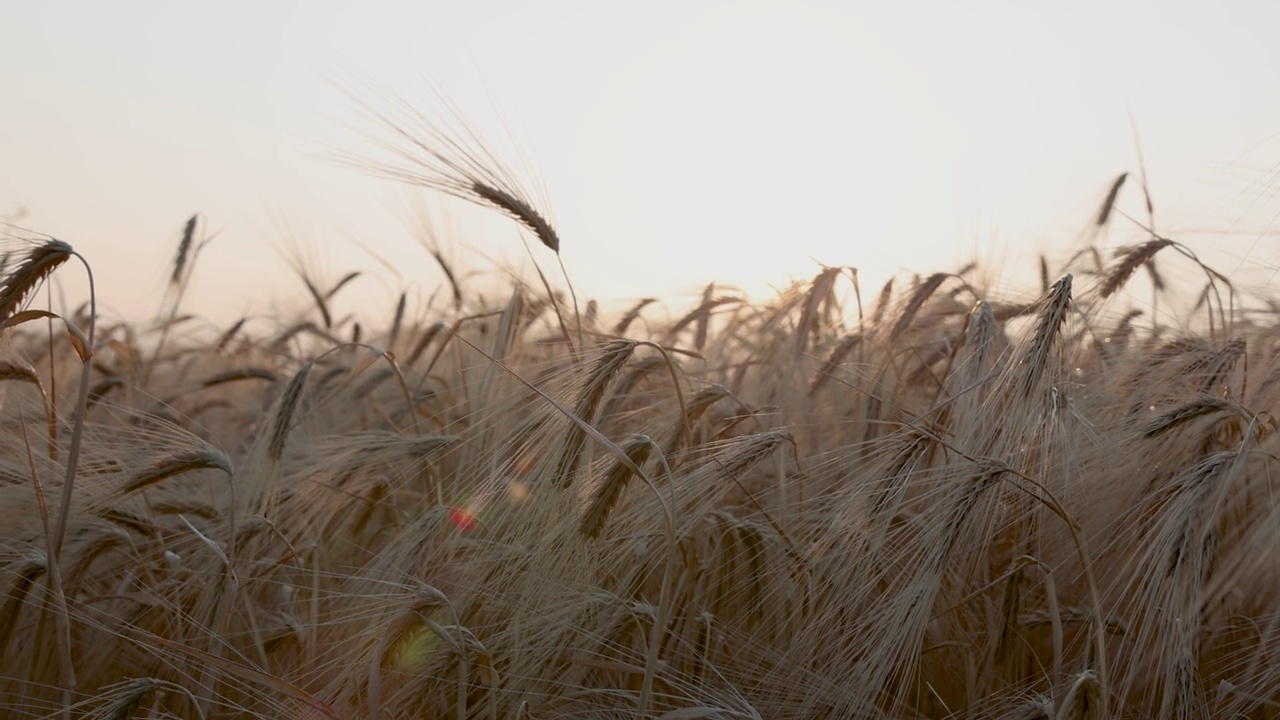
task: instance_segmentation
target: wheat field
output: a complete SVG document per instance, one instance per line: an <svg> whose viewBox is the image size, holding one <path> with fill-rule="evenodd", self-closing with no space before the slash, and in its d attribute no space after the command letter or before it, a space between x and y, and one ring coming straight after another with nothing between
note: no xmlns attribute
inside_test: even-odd
<svg viewBox="0 0 1280 720"><path fill-rule="evenodd" d="M340 282L303 278L312 306L269 331L241 321L202 341L180 302L204 241L196 216L185 226L166 297L153 323L103 325L92 304L58 315L34 291L52 275L92 266L65 242L11 231L0 287L0 511L0 715L12 718L563 718L1268 718L1280 715L1280 508L1274 484L1280 373L1275 311L1251 309L1224 275L1200 263L1184 245L1158 234L1114 252L1093 246L1062 263L1041 262L1041 297L994 298L969 267L863 289L853 267L829 267L765 303L710 285L695 306L667 316L652 298L613 318L579 302L563 271L493 296L453 283L430 307L408 309L405 297L380 320L341 313ZM451 194L507 215L554 256L572 251L543 202L494 158L411 115L378 114L392 160L363 162L372 173ZM1190 321L1174 326L1155 308L1124 304L1141 270L1155 302L1190 297ZM1188 267L1203 284L1174 288L1161 270ZM1091 226L1111 225L1120 176Z"/></svg>

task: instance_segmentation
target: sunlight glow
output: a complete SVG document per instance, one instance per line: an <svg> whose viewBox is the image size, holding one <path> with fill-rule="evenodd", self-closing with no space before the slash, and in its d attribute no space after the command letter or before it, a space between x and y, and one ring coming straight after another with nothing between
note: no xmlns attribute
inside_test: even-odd
<svg viewBox="0 0 1280 720"><path fill-rule="evenodd" d="M430 104L432 85L454 99L480 137L526 156L531 180L544 186L564 242L564 261L579 292L614 307L650 294L680 306L711 280L758 294L816 274L821 264L857 266L870 287L899 270L949 270L978 255L1014 289L1036 288L1032 264L1038 252L1066 253L1114 175L1136 168L1135 126L1164 228L1208 228L1242 233L1203 239L1239 270L1280 264L1266 231L1277 210L1265 178L1275 164L1278 72L1264 28L1280 27L1280 10L1264 3L1219 3L1196 10L1107 3L1037 6L1008 2L914 7L880 4L662 2L626 7L579 2L379 3L353 5L327 0L294 4L231 2L201 8L149 1L124 12L86 3L72 15L38 2L7 8L13 35L0 50L0 84L9 95L0 142L0 209L25 227L66 238L95 262L109 311L136 318L154 313L182 223L198 211L217 235L197 272L190 308L219 323L292 306L303 290L277 250L286 238L335 279L353 268L369 271L351 305L386 310L406 285L434 286L441 278L405 223L413 193L332 163L332 149L357 150L369 125L332 83L356 76L419 107ZM454 204L432 201L456 259L469 272L529 265L516 227ZM1141 215L1134 196L1122 206Z"/></svg>

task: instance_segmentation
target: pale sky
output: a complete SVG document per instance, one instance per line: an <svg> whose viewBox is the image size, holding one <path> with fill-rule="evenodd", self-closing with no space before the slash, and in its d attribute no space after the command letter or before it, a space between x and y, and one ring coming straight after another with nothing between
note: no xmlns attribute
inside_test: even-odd
<svg viewBox="0 0 1280 720"><path fill-rule="evenodd" d="M1280 265L1280 238L1273 237L1280 125L1280 3L1264 2L707 2L469 1L371 2L85 2L5 2L0 12L0 218L64 239L91 259L106 312L139 320L155 314L185 218L198 211L219 234L201 259L188 307L224 324L246 314L304 307L305 293L282 259L281 248L300 247L310 266L330 282L352 269L370 273L340 297L341 309L391 308L402 288L438 286L441 275L410 234L413 192L332 163L325 148L367 148L352 124L376 132L330 82L356 74L432 112L431 84L456 101L481 136L526 154L556 218L566 265L579 293L615 308L644 295L660 295L679 306L711 279L759 293L817 273L821 264L858 266L871 294L893 272L953 270L974 256L1006 273L1001 285L1017 292L1037 288L1036 253L1068 254L1117 173L1137 170L1131 118L1141 139L1160 230L1197 248L1221 270L1264 287ZM436 223L463 269L484 273L498 260L529 266L516 225L446 202ZM1138 213L1138 192L1129 187L1120 207ZM393 262L400 278L380 266L360 245ZM533 248L547 271L557 270L550 252ZM1116 231L1112 244L1143 239Z"/></svg>

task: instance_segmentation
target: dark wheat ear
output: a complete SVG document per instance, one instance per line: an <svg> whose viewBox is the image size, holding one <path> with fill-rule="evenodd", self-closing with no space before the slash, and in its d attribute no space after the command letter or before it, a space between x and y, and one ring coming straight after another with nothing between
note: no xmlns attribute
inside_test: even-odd
<svg viewBox="0 0 1280 720"><path fill-rule="evenodd" d="M480 181L475 181L471 189L474 193L489 204L507 214L530 229L547 248L559 253L560 241L557 233L551 225L532 205L518 197L499 188L490 186Z"/></svg>
<svg viewBox="0 0 1280 720"><path fill-rule="evenodd" d="M0 284L0 326L11 319L20 309L23 303L33 290L58 267L70 258L73 251L69 244L55 239L51 239L32 249L11 272L6 274Z"/></svg>
<svg viewBox="0 0 1280 720"><path fill-rule="evenodd" d="M1120 249L1117 254L1119 260L1113 268L1108 271L1099 291L1100 296L1105 299L1117 292L1128 280L1138 268L1150 262L1159 251L1174 244L1171 240L1161 238L1148 241L1142 244Z"/></svg>
<svg viewBox="0 0 1280 720"><path fill-rule="evenodd" d="M361 132L383 156L375 158L367 154L339 152L339 161L376 176L432 189L475 204L502 212L532 232L542 244L559 254L560 240L547 210L536 205L523 183L467 125L459 111L437 92L437 98L446 109L437 119L413 109L403 100L384 97L375 101L364 99L352 88L341 88L358 107L387 133Z"/></svg>
<svg viewBox="0 0 1280 720"><path fill-rule="evenodd" d="M1128 176L1128 172L1123 172L1114 181L1095 219L1095 226L1100 227L1106 225L1110 217L1119 193L1123 186Z"/></svg>
<svg viewBox="0 0 1280 720"><path fill-rule="evenodd" d="M171 285L179 285L182 281L190 256L199 215L195 214L191 216L184 226L183 234L176 254L173 268L170 279Z"/></svg>

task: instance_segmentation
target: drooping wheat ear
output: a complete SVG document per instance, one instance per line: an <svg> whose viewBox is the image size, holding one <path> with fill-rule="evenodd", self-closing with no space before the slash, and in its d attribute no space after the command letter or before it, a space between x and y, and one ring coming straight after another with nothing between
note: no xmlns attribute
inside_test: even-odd
<svg viewBox="0 0 1280 720"><path fill-rule="evenodd" d="M950 275L949 273L934 273L917 287L907 302L892 329L889 336L890 341L896 340L909 328L912 322L924 304Z"/></svg>
<svg viewBox="0 0 1280 720"><path fill-rule="evenodd" d="M226 349L248 320L248 317L242 317L227 329L220 338L215 348L215 352L220 353Z"/></svg>
<svg viewBox="0 0 1280 720"><path fill-rule="evenodd" d="M819 313L822 307L826 306L829 317L837 308L837 300L835 284L844 268L838 267L829 267L822 270L814 279L806 296L795 336L795 351L798 357L807 351L811 335L817 335L821 330L819 323Z"/></svg>
<svg viewBox="0 0 1280 720"><path fill-rule="evenodd" d="M461 309L463 301L463 294L457 277L451 265L440 250L434 246L427 249L429 254L433 257L444 274L451 287L455 309Z"/></svg>
<svg viewBox="0 0 1280 720"><path fill-rule="evenodd" d="M656 301L656 298L648 297L640 300L627 311L614 327L614 333L618 335L624 335L632 322L638 318L644 307Z"/></svg>
<svg viewBox="0 0 1280 720"><path fill-rule="evenodd" d="M894 286L894 278L890 277L878 294L874 309L872 313L871 322L872 326L879 326L886 314L888 309L889 303L892 297Z"/></svg>
<svg viewBox="0 0 1280 720"><path fill-rule="evenodd" d="M250 366L225 371L209 377L201 382L201 386L205 388L232 382L255 379L273 382L279 379L277 373L267 368Z"/></svg>
<svg viewBox="0 0 1280 720"><path fill-rule="evenodd" d="M173 270L170 279L170 284L176 286L182 282L184 272L186 268L192 246L195 231L199 215L192 215L185 225L182 238L178 247Z"/></svg>
<svg viewBox="0 0 1280 720"><path fill-rule="evenodd" d="M858 333L852 333L843 338L826 360L823 366L814 377L808 393L809 397L813 397L839 370L841 365L852 350L859 345L862 339L862 335Z"/></svg>
<svg viewBox="0 0 1280 720"><path fill-rule="evenodd" d="M672 431L670 437L663 449L664 456L671 457L683 446L693 443L692 428L713 405L731 395L725 387L718 385L711 385L700 390L689 400Z"/></svg>
<svg viewBox="0 0 1280 720"><path fill-rule="evenodd" d="M1098 677L1091 671L1085 671L1077 674L1061 703L1054 720L1098 720L1111 716Z"/></svg>
<svg viewBox="0 0 1280 720"><path fill-rule="evenodd" d="M448 329L447 325L441 321L437 321L424 331L415 344L405 361L405 366L410 367L419 359L425 350L438 335Z"/></svg>
<svg viewBox="0 0 1280 720"><path fill-rule="evenodd" d="M581 519L580 532L583 536L594 539L598 538L605 525L612 510L616 505L633 474L629 465L616 459L597 487L588 506ZM653 448L653 442L647 435L637 434L631 437L622 448L634 467L640 467L646 462Z"/></svg>
<svg viewBox="0 0 1280 720"><path fill-rule="evenodd" d="M274 461L278 461L282 457L293 416L299 403L306 380L313 363L309 361L295 374L282 395L276 410L271 419L268 452L268 457Z"/></svg>
<svg viewBox="0 0 1280 720"><path fill-rule="evenodd" d="M124 386L125 382L120 376L114 375L110 375L101 379L90 388L86 402L86 406L90 407L102 400L109 391Z"/></svg>
<svg viewBox="0 0 1280 720"><path fill-rule="evenodd" d="M1197 418L1234 411L1247 421L1249 416L1236 404L1224 398L1205 393L1166 412L1143 427L1143 438L1151 438Z"/></svg>
<svg viewBox="0 0 1280 720"><path fill-rule="evenodd" d="M1066 274L1055 283L1041 304L1037 316L1037 322L1033 333L1023 353L1021 364L1025 370L1020 382L1020 387L1024 395L1030 395L1038 386L1046 370L1050 365L1053 349L1071 306L1072 275Z"/></svg>
<svg viewBox="0 0 1280 720"><path fill-rule="evenodd" d="M616 383L608 401L601 412L602 416L607 417L614 415L630 399L635 401L632 392L640 380L657 370L667 366L663 356L649 356L636 361L631 367Z"/></svg>
<svg viewBox="0 0 1280 720"><path fill-rule="evenodd" d="M627 340L614 340L606 344L590 367L586 369L586 378L572 409L577 417L587 423L594 423L597 409L613 379L630 358L638 343ZM576 423L569 431L557 462L555 476L558 487L569 487L582 459L582 452L587 435Z"/></svg>
<svg viewBox="0 0 1280 720"><path fill-rule="evenodd" d="M674 323L668 331L669 336L673 341L678 334L690 325L695 324L695 332L694 345L699 351L703 349L709 333L709 322L712 311L723 305L740 302L738 298L729 296L713 297L714 283L710 283L704 290L702 301L698 306Z"/></svg>
<svg viewBox="0 0 1280 720"><path fill-rule="evenodd" d="M198 469L214 469L221 470L229 476L233 474L231 460L225 453L210 447L176 454L162 459L133 476L121 489L125 494L132 493L160 482L171 477Z"/></svg>
<svg viewBox="0 0 1280 720"><path fill-rule="evenodd" d="M507 214L530 229L545 246L558 253L560 248L560 240L555 230L542 214L526 201L500 188L489 185L481 181L474 181L472 191L485 202Z"/></svg>
<svg viewBox="0 0 1280 720"><path fill-rule="evenodd" d="M380 177L433 189L475 204L500 210L526 227L547 247L558 254L560 250L560 240L548 213L536 207L516 177L497 156L466 124L457 108L441 95L437 94L446 111L441 116L431 117L410 107L406 102L394 99L371 101L359 98L353 90L347 92L371 119L383 126L393 137L381 138L369 133L364 134L376 148L388 154L392 159L373 158L356 154L341 154L339 160Z"/></svg>
<svg viewBox="0 0 1280 720"><path fill-rule="evenodd" d="M0 284L0 326L2 326L20 310L22 304L32 291L59 266L72 257L73 250L69 244L55 239L51 239L32 249L12 271L6 274Z"/></svg>
<svg viewBox="0 0 1280 720"><path fill-rule="evenodd" d="M988 391L986 387L991 378L1005 340L1002 329L990 303L984 300L977 303L967 317L956 370L945 377L952 393L961 393L971 397L959 399L961 405L979 404Z"/></svg>
<svg viewBox="0 0 1280 720"><path fill-rule="evenodd" d="M1128 172L1124 172L1119 175L1113 183L1105 199L1095 220L1095 226L1102 227L1107 223L1110 217L1119 193L1123 186L1128 176Z"/></svg>
<svg viewBox="0 0 1280 720"><path fill-rule="evenodd" d="M717 457L716 461L722 475L734 481L739 481L743 472L773 453L780 444L792 440L787 428L777 428L772 430L733 439L731 448L722 453L723 457Z"/></svg>
<svg viewBox="0 0 1280 720"><path fill-rule="evenodd" d="M397 669L414 665L414 640L420 637L425 623L430 622L430 616L442 608L450 608L450 602L443 592L430 585L423 585L409 598L401 612L392 617L373 649L373 661L370 666L367 682L367 717L371 720L380 720L382 701L382 671L390 659Z"/></svg>
<svg viewBox="0 0 1280 720"><path fill-rule="evenodd" d="M395 349L399 338L406 309L407 297L407 293L402 291L399 298L394 315L392 324L388 339L387 348Z"/></svg>
<svg viewBox="0 0 1280 720"><path fill-rule="evenodd" d="M106 720L132 720L145 702L162 687L159 682L149 677L143 677L122 683L118 689L118 696L107 710L105 716Z"/></svg>
<svg viewBox="0 0 1280 720"><path fill-rule="evenodd" d="M1141 244L1120 249L1117 254L1119 262L1108 272L1099 291L1100 295L1104 299L1109 297L1121 288L1138 268L1149 261L1161 250L1174 244L1170 239L1154 239Z"/></svg>
<svg viewBox="0 0 1280 720"><path fill-rule="evenodd" d="M1200 387L1204 392L1213 393L1220 391L1223 383L1227 382L1240 359L1245 356L1246 343L1244 339L1238 338L1226 343L1222 348L1214 351L1200 366L1204 371L1199 380Z"/></svg>
<svg viewBox="0 0 1280 720"><path fill-rule="evenodd" d="M331 330L333 325L332 316L325 295L321 293L314 283L301 271L299 271L301 279L317 307L321 315L325 330Z"/></svg>

